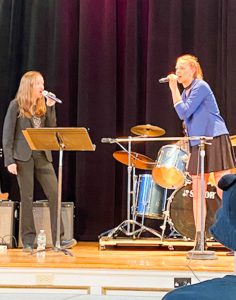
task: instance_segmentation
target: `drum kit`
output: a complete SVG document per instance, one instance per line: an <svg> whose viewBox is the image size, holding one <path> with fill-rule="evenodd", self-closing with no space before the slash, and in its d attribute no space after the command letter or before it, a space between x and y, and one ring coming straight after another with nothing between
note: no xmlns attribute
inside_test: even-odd
<svg viewBox="0 0 236 300"><path fill-rule="evenodd" d="M192 189L190 177L186 171L189 158L188 143L191 138L185 137L174 137L159 138L165 134L165 130L157 126L148 124L144 125L138 125L131 128L131 132L138 137L118 138L114 139L110 138L103 138L102 143L117 143L123 150L114 152L113 156L115 160L127 166L128 175L127 194L127 219L115 228L101 234L99 237L106 237L107 239L116 238L120 232L134 239L139 238L143 232L148 232L159 238L162 242L165 237L166 225L170 224L171 233L168 237L172 235L181 236L185 239L194 239L195 233L195 228L192 209ZM167 141L173 143L161 147L157 155L157 159L154 160L142 154L131 151L131 144L140 141ZM144 223L146 219L154 219L161 220L162 224L158 230L145 226ZM208 191L208 198L216 198L217 196L215 191ZM146 171L145 174L136 175L136 169ZM128 150L121 144L128 141ZM172 196L168 197L168 190L170 190ZM140 222L136 221L141 218Z"/></svg>

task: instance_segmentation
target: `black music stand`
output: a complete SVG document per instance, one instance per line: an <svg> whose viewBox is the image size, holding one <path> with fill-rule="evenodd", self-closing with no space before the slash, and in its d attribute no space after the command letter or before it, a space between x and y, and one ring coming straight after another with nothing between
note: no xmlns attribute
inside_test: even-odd
<svg viewBox="0 0 236 300"><path fill-rule="evenodd" d="M28 128L22 131L25 138L29 145L32 150L43 151L49 150L52 151L59 151L58 181L58 200L57 223L57 235L56 240L55 251L61 251L72 256L72 254L67 250L61 248L60 241L60 231L61 211L62 177L63 151L95 151L95 145L92 143L86 128L80 127L75 128Z"/></svg>

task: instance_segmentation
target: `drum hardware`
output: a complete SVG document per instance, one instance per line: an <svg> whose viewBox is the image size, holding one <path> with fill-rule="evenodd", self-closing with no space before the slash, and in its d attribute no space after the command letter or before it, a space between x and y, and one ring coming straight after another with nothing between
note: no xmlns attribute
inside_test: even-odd
<svg viewBox="0 0 236 300"><path fill-rule="evenodd" d="M161 136L165 134L165 130L157 126L149 125L151 124L148 124L144 125L138 125L131 128L131 132L134 134L141 136L145 136L148 137L153 136L151 137Z"/></svg>
<svg viewBox="0 0 236 300"><path fill-rule="evenodd" d="M137 233L139 234L143 231L148 231L159 237L162 241L163 233L162 236L157 232L135 221L130 219L130 203L131 189L130 175L132 167L131 164L131 142L149 141L169 141L191 140L199 140L200 142L201 171L201 251L190 251L186 258L197 259L215 259L216 257L213 251L204 251L204 232L205 226L203 216L204 192L204 166L205 148L205 144L208 141L213 139L213 137L198 136L198 137L192 136L194 137L183 138L179 137L163 138L156 138L150 137L148 138L144 137L132 138L134 137L111 139L113 138L102 138L102 143L116 143L121 146L122 149L129 153L128 160L128 173L127 212L127 220L123 221L120 225L113 229L109 231L108 238L112 237L113 235L117 236L118 230L124 233L128 236L133 236L134 239ZM136 225L140 227L140 229L130 232L130 226L132 223L135 228ZM128 142L128 152L120 143L122 142ZM170 177L175 174L176 169L172 168L174 172L173 174L169 173ZM153 168L152 173L154 173L155 168ZM127 225L127 230L123 227ZM180 186L179 181L177 186ZM103 236L103 234L99 236Z"/></svg>
<svg viewBox="0 0 236 300"><path fill-rule="evenodd" d="M163 224L160 227L161 230L162 228L162 236L163 240L165 238L166 224L168 223L170 227L171 232L168 234L168 238L181 238L185 239L185 237L181 235L181 233L177 231L171 218L170 212L170 208L173 198L173 192L172 194L167 200L167 206L165 211L163 212L164 218ZM174 249L169 249L172 250Z"/></svg>
<svg viewBox="0 0 236 300"><path fill-rule="evenodd" d="M172 222L170 218L170 204L172 200L172 194L167 200L167 204L166 209L163 214L164 214L164 219L163 223L160 227L162 230L162 237L164 237L165 232L166 228L167 220L169 224L171 229L172 229L174 224Z"/></svg>
<svg viewBox="0 0 236 300"><path fill-rule="evenodd" d="M186 154L182 156L181 159L183 162L188 163L189 159L189 156Z"/></svg>
<svg viewBox="0 0 236 300"><path fill-rule="evenodd" d="M134 240L137 236L139 238L142 232L148 232L160 238L161 238L160 234L155 230L144 225L136 221L135 200L136 202L136 182L134 178L136 178L135 172L135 168L144 169L148 169L151 167L147 164L150 163L153 165L153 160L145 156L131 151L132 136L124 141L128 141L128 150L123 146L119 143L118 139L102 139L103 142L113 143L117 143L124 151L117 151L113 153L113 157L127 166L128 179L127 188L127 220L124 221L116 227L103 233L99 235L99 239L105 235L107 240L111 239L112 237L117 238L119 231L129 237L133 237ZM133 179L133 186L131 186L131 175ZM132 206L131 203L131 195L132 197ZM134 228L139 227L138 230ZM132 230L130 229L132 224ZM130 218L132 214L132 219Z"/></svg>

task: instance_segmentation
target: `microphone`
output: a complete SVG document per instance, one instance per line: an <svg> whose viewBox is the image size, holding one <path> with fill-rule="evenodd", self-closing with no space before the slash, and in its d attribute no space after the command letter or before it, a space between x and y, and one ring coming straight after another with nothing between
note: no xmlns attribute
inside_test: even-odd
<svg viewBox="0 0 236 300"><path fill-rule="evenodd" d="M43 96L49 98L58 103L62 103L62 100L58 99L55 94L52 93L45 90L42 92L42 94Z"/></svg>
<svg viewBox="0 0 236 300"><path fill-rule="evenodd" d="M110 138L102 138L101 141L103 143L115 143L114 139Z"/></svg>
<svg viewBox="0 0 236 300"><path fill-rule="evenodd" d="M164 78L159 79L159 83L165 83L169 82L169 78L168 77L164 77Z"/></svg>

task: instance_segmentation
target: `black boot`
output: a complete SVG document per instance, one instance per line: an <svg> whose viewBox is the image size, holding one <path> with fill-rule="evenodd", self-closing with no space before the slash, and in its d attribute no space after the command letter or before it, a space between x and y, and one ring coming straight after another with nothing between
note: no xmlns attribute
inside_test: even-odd
<svg viewBox="0 0 236 300"><path fill-rule="evenodd" d="M194 249L193 247L192 251L201 251L201 232L199 231L200 232L196 232L195 242ZM204 233L204 249L202 250L206 250L207 248L206 240L205 235Z"/></svg>

